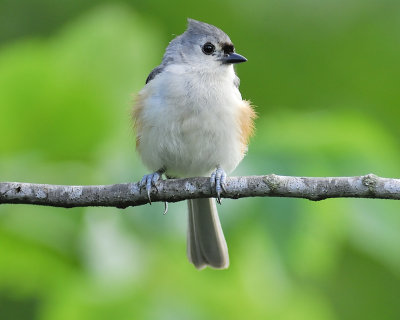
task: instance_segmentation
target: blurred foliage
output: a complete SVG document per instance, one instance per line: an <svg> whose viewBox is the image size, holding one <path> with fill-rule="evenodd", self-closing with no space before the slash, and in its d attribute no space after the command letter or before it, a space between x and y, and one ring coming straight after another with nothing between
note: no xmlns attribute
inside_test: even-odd
<svg viewBox="0 0 400 320"><path fill-rule="evenodd" d="M274 173L288 175L327 176L358 175L372 172L386 177L398 177L400 173L399 87L400 83L400 3L393 0L271 0L182 2L178 1L93 1L1 0L0 7L0 180L66 184L107 184L138 180L146 171L135 154L129 114L133 94L139 91L151 69L160 62L164 49L173 36L184 31L187 16L217 25L230 35L237 48L250 61L236 68L242 80L241 93L258 107L257 133L251 142L249 153L234 174L241 175ZM0 319L7 319L279 319L400 319L400 306L397 302L400 291L400 220L398 201L335 199L318 202L290 199L258 199L225 200L219 209L231 255L231 267L225 271L206 270L198 272L187 262L185 254L186 226L185 203L171 204L168 215L162 216L162 204L121 210L111 208L63 209L16 205L0 206Z"/></svg>

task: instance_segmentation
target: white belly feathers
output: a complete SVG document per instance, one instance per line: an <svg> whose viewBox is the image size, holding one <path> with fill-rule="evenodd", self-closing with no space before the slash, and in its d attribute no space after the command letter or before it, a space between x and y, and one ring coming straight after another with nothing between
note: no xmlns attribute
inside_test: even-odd
<svg viewBox="0 0 400 320"><path fill-rule="evenodd" d="M206 74L194 74L192 82L184 82L178 67L171 66L170 70L167 69L146 85L139 95L143 108L139 119L140 123L138 135L140 142L138 149L143 161L150 170L155 171L165 166L168 175L178 177L201 176L208 176L219 164L228 174L235 168L243 157L240 137L239 110L242 100L239 92L233 83L234 74L233 68L228 70L232 75L231 77Z"/></svg>

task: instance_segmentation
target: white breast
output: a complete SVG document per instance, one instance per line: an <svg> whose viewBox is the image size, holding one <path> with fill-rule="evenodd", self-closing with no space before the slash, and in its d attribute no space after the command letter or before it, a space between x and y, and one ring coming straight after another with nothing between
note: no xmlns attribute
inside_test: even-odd
<svg viewBox="0 0 400 320"><path fill-rule="evenodd" d="M174 65L169 67L147 84L140 94L144 98L141 119L141 130L137 133L140 138L140 144L138 150L144 162L153 172L165 166L169 175L178 177L193 176L208 176L219 164L228 174L236 167L242 158L242 146L240 140L240 129L238 119L240 105L242 101L240 93L234 85L234 79L235 75L232 66L224 68L225 73L206 72L202 73L183 69Z"/></svg>

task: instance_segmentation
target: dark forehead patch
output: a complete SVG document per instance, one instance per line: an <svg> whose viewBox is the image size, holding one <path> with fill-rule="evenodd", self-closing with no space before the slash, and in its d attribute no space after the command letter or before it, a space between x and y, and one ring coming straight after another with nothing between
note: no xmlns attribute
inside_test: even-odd
<svg viewBox="0 0 400 320"><path fill-rule="evenodd" d="M222 50L223 50L225 54L229 54L234 52L234 45L231 43L221 43Z"/></svg>

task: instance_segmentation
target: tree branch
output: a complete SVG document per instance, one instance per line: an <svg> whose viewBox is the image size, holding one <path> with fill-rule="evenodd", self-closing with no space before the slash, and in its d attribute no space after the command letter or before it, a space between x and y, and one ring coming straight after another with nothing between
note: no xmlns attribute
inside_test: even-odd
<svg viewBox="0 0 400 320"><path fill-rule="evenodd" d="M226 180L226 192L222 194L222 198L230 198L234 199L246 197L282 197L303 198L316 201L331 198L337 198L341 197L393 199L400 200L400 179L382 178L372 174L355 177L320 177L322 178L281 176L272 174L263 176L231 177ZM131 183L108 185L82 186L73 186L8 182L1 182L0 187L0 204L30 204L69 208L74 207L103 206L123 208L141 205L149 203L145 190L140 190L137 183ZM152 188L151 196L152 202L177 202L187 199L208 198L217 196L210 186L209 178L203 177L198 178L176 179L165 180L157 182L156 188Z"/></svg>

